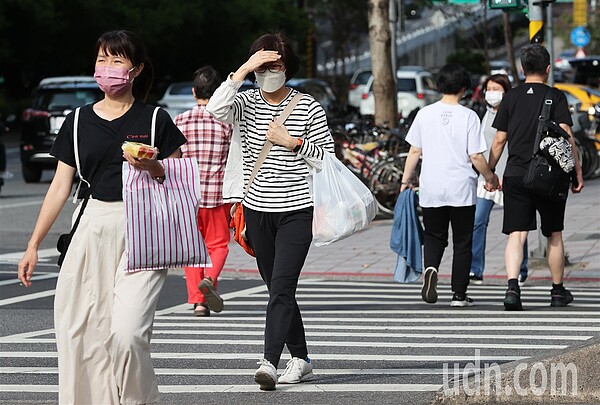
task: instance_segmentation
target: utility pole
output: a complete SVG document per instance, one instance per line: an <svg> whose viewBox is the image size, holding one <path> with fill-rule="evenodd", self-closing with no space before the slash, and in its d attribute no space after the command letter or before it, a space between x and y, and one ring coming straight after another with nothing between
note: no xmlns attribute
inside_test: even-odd
<svg viewBox="0 0 600 405"><path fill-rule="evenodd" d="M542 2L538 0L528 0L529 26L529 33L530 43L532 44L536 43L543 44L544 40L543 21Z"/></svg>

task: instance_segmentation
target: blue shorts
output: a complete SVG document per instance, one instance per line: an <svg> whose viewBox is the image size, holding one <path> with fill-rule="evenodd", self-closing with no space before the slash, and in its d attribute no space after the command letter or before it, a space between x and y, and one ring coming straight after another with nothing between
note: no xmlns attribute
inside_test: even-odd
<svg viewBox="0 0 600 405"><path fill-rule="evenodd" d="M529 231L537 229L536 210L540 214L542 234L548 238L554 232L561 232L564 228L564 219L566 204L566 200L558 201L552 201L536 195L523 187L522 177L503 177L503 184L504 214L502 233L509 234L515 231Z"/></svg>

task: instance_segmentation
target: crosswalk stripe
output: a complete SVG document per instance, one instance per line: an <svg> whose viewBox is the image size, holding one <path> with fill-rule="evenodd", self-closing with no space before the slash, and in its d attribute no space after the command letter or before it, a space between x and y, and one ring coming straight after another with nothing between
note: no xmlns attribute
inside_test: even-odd
<svg viewBox="0 0 600 405"><path fill-rule="evenodd" d="M315 384L304 383L292 385L279 385L276 389L280 392L316 392L318 393L327 392L432 392L437 391L442 388L442 384ZM258 386L254 385L159 385L159 392L166 394L173 393L211 393L220 392L235 393L258 392ZM54 393L58 392L58 385L0 385L0 392L23 392L46 393Z"/></svg>
<svg viewBox="0 0 600 405"><path fill-rule="evenodd" d="M346 300L312 301L297 300L300 307L305 305L320 306L352 306L371 305L375 306L384 305L388 306L391 305L395 306L413 304L416 299L421 300L421 296L412 296L398 297L394 300L387 300L383 301L377 300ZM246 307L251 306L267 306L267 299L259 301L236 301L233 303L228 303L228 305L238 305ZM549 307L549 299L545 300L547 302L534 302L530 299L525 297L522 301L525 308L530 307ZM583 303L579 300L569 305L572 308L584 307L585 308L597 308L600 304L600 298L598 303ZM489 305L504 309L501 300L489 301L477 300L475 305ZM584 301L592 301L592 299L587 299Z"/></svg>
<svg viewBox="0 0 600 405"><path fill-rule="evenodd" d="M311 299L333 298L337 299L346 298L356 299L354 298L364 298L366 294L359 293L351 294L329 293L324 294L318 293L308 293L300 292L295 295L298 300L310 298ZM381 300L390 299L399 299L403 298L418 299L422 298L419 291L418 296L414 291L391 294L377 294L376 298ZM476 300L481 296L486 296L485 299L488 299L496 297L502 300L504 295L494 291L476 292L469 291L469 296ZM522 293L522 299L542 299L548 301L550 300L550 295L548 291L540 292ZM593 301L600 300L600 293L582 292L578 292L574 294L576 300L584 299ZM453 294L451 291L437 290L438 298L452 298ZM259 294L254 294L248 298L257 298L268 299L270 295L261 293ZM494 297L487 297L489 295Z"/></svg>
<svg viewBox="0 0 600 405"><path fill-rule="evenodd" d="M544 331L567 332L598 332L598 326L583 327L577 326L559 326L519 325L468 325L468 331L480 330L517 331ZM397 330L404 331L407 327L406 325L398 326L388 325L384 326L376 325L314 325L309 323L304 325L306 329L345 330ZM155 327L191 327L196 328L200 326L205 327L240 328L258 328L257 324L240 324L222 323L218 324L209 322L203 323L198 322L178 323L176 324L159 322L154 324ZM410 330L426 330L437 331L448 330L465 331L465 326L439 325L426 326L418 325L411 325Z"/></svg>
<svg viewBox="0 0 600 405"><path fill-rule="evenodd" d="M526 359L530 356L509 356L503 355L491 356L451 355L385 355L381 354L373 355L362 354L338 353L311 353L311 358L321 360L350 361L394 361L398 362L427 361L473 361L477 360L484 361L512 361ZM253 353L195 353L157 352L152 354L152 358L157 359L184 359L207 360L257 360L257 354ZM0 357L7 358L57 358L57 352L16 352L0 352ZM289 354L283 354L282 359L290 359Z"/></svg>
<svg viewBox="0 0 600 405"><path fill-rule="evenodd" d="M311 347L342 347L346 348L351 347L378 348L440 348L440 342L431 343L423 342L375 342L353 341L328 341L316 340L311 342ZM250 340L238 339L232 340L190 339L159 339L155 338L151 340L153 344L182 345L204 345L209 346L213 345L224 346L256 346L261 347L265 344L263 340ZM443 346L449 348L511 349L517 350L521 349L536 350L566 349L568 345L517 344L505 344L497 343L489 344L460 342L462 343L444 343ZM13 340L9 343L20 344L55 344L55 339L48 338L42 339L27 339Z"/></svg>
<svg viewBox="0 0 600 405"><path fill-rule="evenodd" d="M328 331L326 335L332 337L380 338L395 339L403 338L450 339L456 339L465 340L465 334L442 334L438 333L432 334L379 332L381 333L367 332L340 332ZM509 334L505 335L491 334L478 334L469 333L467 337L471 340L509 340L513 341L526 339L531 340L548 340L583 341L591 339L594 336L586 335L525 335ZM192 335L205 336L240 336L240 330L205 330L207 329L193 330L175 329L171 330L155 329L152 336L167 335L180 335L187 336ZM31 340L17 335L13 335L4 338L0 338L0 344L5 343L31 342ZM264 336L263 328L257 326L256 330L244 330L242 335L249 336ZM323 332L306 331L306 336L318 338L324 336ZM49 329L42 332L31 336L54 334L53 330Z"/></svg>
<svg viewBox="0 0 600 405"><path fill-rule="evenodd" d="M392 292L389 288L316 288L312 286L309 288L298 288L296 292L303 293L310 293L314 292L319 294L324 293L331 293L336 296L346 293L355 293L353 296L357 294L377 294L378 298L382 294L388 294ZM489 294L498 295L503 294L506 290L506 286L485 289L469 286L467 292L474 295L485 294ZM549 298L550 292L550 287L538 288L522 287L522 291L524 295L535 294L544 294ZM570 291L574 292L576 296L585 295L600 296L600 292L596 290L579 290L576 288L570 288ZM420 292L422 286L418 285L411 288L398 289L397 293L416 292ZM439 284L438 292L444 293L448 292L451 293L449 285ZM253 295L257 296L258 294Z"/></svg>
<svg viewBox="0 0 600 405"><path fill-rule="evenodd" d="M337 315L341 314L352 315L413 315L417 316L430 315L459 315L463 316L470 315L490 315L490 310L448 309L450 310L429 310L418 308L410 310L378 309L371 310L367 309L320 310L307 308L301 310L303 315ZM543 316L547 315L558 316L564 315L572 319L578 319L574 317L581 317L600 316L600 312L596 311L587 311L583 312L571 311L536 311L519 312L511 311L497 311L493 313L494 316L517 317L523 317L525 320L532 316ZM227 316L234 315L265 315L265 310L231 310L227 308L225 313ZM192 308L189 303L185 309L173 312L179 314L192 314ZM155 317L158 319L164 319L165 315Z"/></svg>
<svg viewBox="0 0 600 405"><path fill-rule="evenodd" d="M13 304L32 300L36 299L43 298L55 295L55 290L48 290L40 292L8 298L0 300L0 306L10 305Z"/></svg>
<svg viewBox="0 0 600 405"><path fill-rule="evenodd" d="M565 318L531 318L509 317L495 318L491 317L475 318L446 318L375 318L343 318L337 317L333 318L325 317L309 317L303 316L303 323L322 322L333 322L338 323L342 322L357 323L371 323L375 321L382 323L479 323L521 323L525 322L532 323L591 323L600 324L600 318L585 318L581 319ZM228 317L224 316L217 318L194 318L202 323L221 322L224 320L234 322L255 321L260 323L264 322L264 317ZM182 317L173 317L163 316L161 320L178 320Z"/></svg>
<svg viewBox="0 0 600 405"><path fill-rule="evenodd" d="M386 338L390 339L407 338L452 339L459 339L464 340L465 336L456 334L441 334L397 333L384 332L380 333L364 332L357 333L347 332L338 332L328 331L326 336L337 337L378 338ZM502 340L504 339L513 341L526 339L533 340L566 340L583 341L591 339L594 336L583 336L579 335L575 336L561 335L517 335L513 334L507 335L486 335L484 334L478 335L470 333L468 336L470 340ZM153 335L210 335L227 336L229 335L238 336L241 331L231 330L164 330L158 329L153 331ZM262 330L244 330L243 335L262 336L265 332ZM323 332L317 332L307 331L306 335L312 337L323 337Z"/></svg>
<svg viewBox="0 0 600 405"><path fill-rule="evenodd" d="M445 372L443 368L429 369L417 369L413 368L407 369L400 369L396 368L386 369L319 369L315 371L315 375L441 375ZM246 376L253 375L256 369L208 369L186 368L155 368L155 374L160 375L204 376L208 375L223 376ZM56 367L0 367L0 374L58 374L58 368Z"/></svg>

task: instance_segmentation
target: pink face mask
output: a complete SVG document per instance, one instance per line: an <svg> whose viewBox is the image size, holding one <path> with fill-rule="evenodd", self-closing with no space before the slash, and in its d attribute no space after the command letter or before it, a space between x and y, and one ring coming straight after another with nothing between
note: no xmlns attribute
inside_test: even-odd
<svg viewBox="0 0 600 405"><path fill-rule="evenodd" d="M133 68L129 69L117 67L101 66L96 66L94 77L101 90L110 96L117 96L123 94L129 87L133 81L133 79L130 80L129 73L135 69Z"/></svg>

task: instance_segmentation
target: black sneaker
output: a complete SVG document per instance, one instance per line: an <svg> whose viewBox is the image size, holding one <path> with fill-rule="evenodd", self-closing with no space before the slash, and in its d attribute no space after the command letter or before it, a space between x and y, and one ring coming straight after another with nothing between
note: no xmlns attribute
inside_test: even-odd
<svg viewBox="0 0 600 405"><path fill-rule="evenodd" d="M519 286L523 286L528 277L528 274L526 273L521 272L518 277L518 280Z"/></svg>
<svg viewBox="0 0 600 405"><path fill-rule="evenodd" d="M513 289L509 288L506 292L504 301L503 302L506 310L522 310L522 305L520 297L520 291Z"/></svg>
<svg viewBox="0 0 600 405"><path fill-rule="evenodd" d="M564 307L573 301L573 296L570 291L565 289L559 290L551 289L551 307Z"/></svg>
<svg viewBox="0 0 600 405"><path fill-rule="evenodd" d="M470 307L474 305L474 301L465 294L460 294L455 292L452 299L450 307Z"/></svg>
<svg viewBox="0 0 600 405"><path fill-rule="evenodd" d="M433 303L437 302L437 286L438 272L436 268L432 267L429 267L425 270L422 291L422 297L425 302L429 303Z"/></svg>
<svg viewBox="0 0 600 405"><path fill-rule="evenodd" d="M483 278L482 276L478 276L473 273L470 273L469 280L470 278L470 284L478 285L482 285L483 283Z"/></svg>

